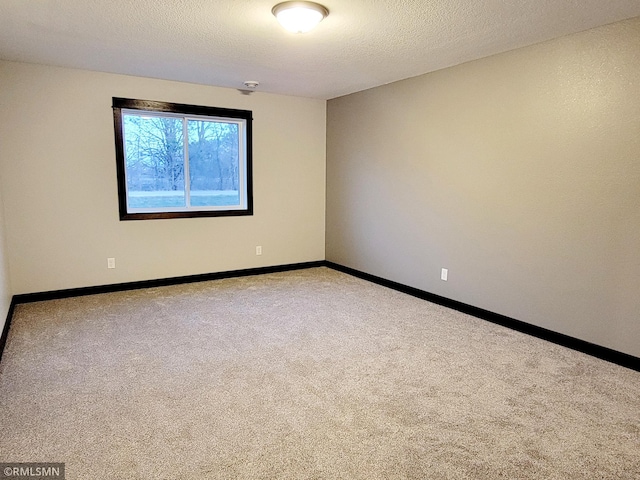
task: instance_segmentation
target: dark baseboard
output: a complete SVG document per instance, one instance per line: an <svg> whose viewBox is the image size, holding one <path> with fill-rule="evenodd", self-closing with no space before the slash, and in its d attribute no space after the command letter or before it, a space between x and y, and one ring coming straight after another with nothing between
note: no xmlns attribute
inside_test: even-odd
<svg viewBox="0 0 640 480"><path fill-rule="evenodd" d="M348 267L328 261L324 264L330 268L398 291L406 294L438 304L523 333L569 348L636 371L640 371L640 358L634 356L550 330L470 305L389 280Z"/></svg>
<svg viewBox="0 0 640 480"><path fill-rule="evenodd" d="M8 338L9 330L13 315L16 303L14 299L12 298L3 329L0 338L0 361L1 361L5 346Z"/></svg>
<svg viewBox="0 0 640 480"><path fill-rule="evenodd" d="M312 268L326 265L324 260L318 261L292 264L271 266L237 270L167 278L114 284L94 286L16 295L13 298L16 304L26 303L106 293L175 285L230 278L265 274Z"/></svg>

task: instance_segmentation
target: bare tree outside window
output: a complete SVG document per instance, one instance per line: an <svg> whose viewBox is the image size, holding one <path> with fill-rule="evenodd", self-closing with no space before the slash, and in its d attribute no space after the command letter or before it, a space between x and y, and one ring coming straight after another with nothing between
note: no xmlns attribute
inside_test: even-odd
<svg viewBox="0 0 640 480"><path fill-rule="evenodd" d="M251 112L114 98L114 117L116 128L116 149L118 164L121 219L163 218L179 216L208 216L252 213L251 182Z"/></svg>

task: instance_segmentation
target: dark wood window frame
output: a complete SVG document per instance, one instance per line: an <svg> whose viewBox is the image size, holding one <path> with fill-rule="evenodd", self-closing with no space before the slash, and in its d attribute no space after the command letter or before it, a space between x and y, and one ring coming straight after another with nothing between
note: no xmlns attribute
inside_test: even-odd
<svg viewBox="0 0 640 480"><path fill-rule="evenodd" d="M115 135L115 141L119 210L120 220L137 220L228 216L242 216L253 215L252 145L252 111L164 102L113 97L113 108ZM246 199L244 208L236 209L202 210L192 209L185 211L147 212L129 212L127 202L126 168L123 123L123 110L137 110L149 112L159 112L206 117L226 118L238 120L244 120L244 144Z"/></svg>

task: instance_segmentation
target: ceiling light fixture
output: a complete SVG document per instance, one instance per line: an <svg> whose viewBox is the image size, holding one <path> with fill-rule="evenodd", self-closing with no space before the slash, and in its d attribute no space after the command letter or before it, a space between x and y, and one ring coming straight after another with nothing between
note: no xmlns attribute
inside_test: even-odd
<svg viewBox="0 0 640 480"><path fill-rule="evenodd" d="M312 29L329 14L328 9L322 5L308 1L287 1L274 6L272 12L279 22L285 29L294 33L306 33Z"/></svg>

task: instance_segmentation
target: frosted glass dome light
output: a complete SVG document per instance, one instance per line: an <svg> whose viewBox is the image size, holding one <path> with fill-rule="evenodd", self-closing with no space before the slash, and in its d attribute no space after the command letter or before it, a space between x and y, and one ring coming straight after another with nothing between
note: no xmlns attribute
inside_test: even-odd
<svg viewBox="0 0 640 480"><path fill-rule="evenodd" d="M294 33L305 33L311 30L330 13L327 8L317 3L305 1L289 1L278 4L272 8L272 12L282 26L287 30Z"/></svg>

